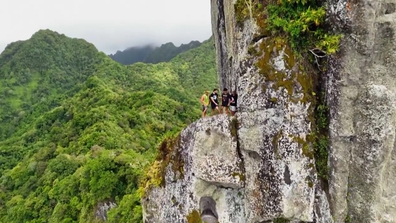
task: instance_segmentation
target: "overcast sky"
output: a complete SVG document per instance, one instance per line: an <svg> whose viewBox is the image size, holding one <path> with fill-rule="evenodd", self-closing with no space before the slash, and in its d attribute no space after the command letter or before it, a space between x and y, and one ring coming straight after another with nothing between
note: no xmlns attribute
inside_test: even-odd
<svg viewBox="0 0 396 223"><path fill-rule="evenodd" d="M203 41L211 36L210 0L0 0L0 53L11 42L28 39L37 31L41 29L50 29L71 37L82 38L96 45L99 50L109 54L133 46L152 43L157 44L173 42L177 45L195 40Z"/></svg>

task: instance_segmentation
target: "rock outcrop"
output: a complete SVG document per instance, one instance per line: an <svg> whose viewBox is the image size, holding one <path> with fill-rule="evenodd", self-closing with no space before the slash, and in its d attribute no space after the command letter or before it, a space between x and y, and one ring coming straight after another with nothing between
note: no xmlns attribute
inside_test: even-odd
<svg viewBox="0 0 396 223"><path fill-rule="evenodd" d="M97 204L95 210L95 218L103 221L107 221L107 213L112 209L117 207L117 204L113 201L102 201Z"/></svg>
<svg viewBox="0 0 396 223"><path fill-rule="evenodd" d="M220 222L243 222L243 218L245 209L241 208L243 197L242 190L244 183L243 161L238 153L238 147L235 135L235 130L229 118L224 115L203 119L194 123L182 131L172 151L172 157L181 156L184 164L182 173L174 170L171 163L165 170L165 187L153 188L147 195L143 201L144 209L144 222L187 222L187 217L199 219L199 215L193 214L198 212L200 208L199 205L201 198L207 196L211 197L217 201L217 211Z"/></svg>
<svg viewBox="0 0 396 223"><path fill-rule="evenodd" d="M174 222L199 222L201 198L214 200L206 205L216 209L209 212L222 223L297 222L396 222L396 192L395 110L394 93L396 89L396 79L392 73L396 61L394 40L396 0L328 0L328 21L334 31L344 35L339 53L329 59L322 91L326 92L326 101L330 109L329 143L329 162L330 177L328 186L318 179L313 146L314 142L316 97L314 90L316 73L309 62L295 57L286 40L262 34L256 18L247 18L243 24L237 24L236 18L235 1L212 0L212 23L217 55L220 85L237 91L239 95L237 118L220 115L199 120L182 131L170 154L177 162L169 162L164 171L164 186L149 189L143 201L145 223Z"/></svg>

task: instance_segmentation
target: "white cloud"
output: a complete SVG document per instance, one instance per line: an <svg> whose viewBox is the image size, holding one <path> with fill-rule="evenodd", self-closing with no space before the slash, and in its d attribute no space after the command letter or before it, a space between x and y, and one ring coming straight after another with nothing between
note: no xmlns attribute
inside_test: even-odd
<svg viewBox="0 0 396 223"><path fill-rule="evenodd" d="M150 43L158 43L173 42L177 45L194 40L202 41L210 37L211 33L210 14L210 0L102 0L5 0L1 0L0 7L0 52L9 43L30 38L32 34L41 29L50 29L64 34L71 37L83 38L96 45L99 50L109 53L132 46Z"/></svg>

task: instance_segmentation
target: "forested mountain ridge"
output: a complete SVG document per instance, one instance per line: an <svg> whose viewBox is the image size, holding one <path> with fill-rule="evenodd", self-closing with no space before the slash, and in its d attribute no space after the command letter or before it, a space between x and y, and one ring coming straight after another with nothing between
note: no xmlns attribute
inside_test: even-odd
<svg viewBox="0 0 396 223"><path fill-rule="evenodd" d="M35 111L34 104L41 103L39 112L44 112L57 105L57 97L61 94L71 91L84 81L88 76L92 74L91 70L95 64L99 63L98 50L92 45L83 40L66 38L64 35L60 35L56 33L42 30L34 34L30 40L16 42L8 45L4 51L0 56L0 131L0 140L8 137L15 131L15 127L19 125L21 120L26 115L26 111ZM5 128L6 123L10 125Z"/></svg>
<svg viewBox="0 0 396 223"><path fill-rule="evenodd" d="M101 221L94 218L95 210L101 202L111 201L118 205L108 213L108 222L141 222L140 198L137 193L138 181L143 174L145 167L155 158L157 145L165 136L174 134L189 123L200 117L199 97L203 90L217 86L213 44L211 40L207 41L199 47L181 54L168 63L152 64L137 63L131 66L124 66L115 62L103 53L99 53L93 45L82 40L72 39L49 30L42 30L32 36L30 40L11 43L0 56L0 77L2 104L0 111L2 136L0 142L0 222L84 222Z"/></svg>
<svg viewBox="0 0 396 223"><path fill-rule="evenodd" d="M156 46L148 45L144 45L146 46L141 46L131 47L122 51L118 51L114 54L110 54L109 57L118 62L125 65L130 65L139 62L144 62L148 55L154 51L155 47Z"/></svg>
<svg viewBox="0 0 396 223"><path fill-rule="evenodd" d="M157 47L150 45L134 47L129 48L123 51L117 51L114 55L112 54L109 55L112 59L122 64L126 65L130 65L138 62L151 63L155 64L162 62L168 62L179 54L195 48L200 46L202 44L198 41L192 41L187 44L181 44L178 48L172 43L170 42Z"/></svg>

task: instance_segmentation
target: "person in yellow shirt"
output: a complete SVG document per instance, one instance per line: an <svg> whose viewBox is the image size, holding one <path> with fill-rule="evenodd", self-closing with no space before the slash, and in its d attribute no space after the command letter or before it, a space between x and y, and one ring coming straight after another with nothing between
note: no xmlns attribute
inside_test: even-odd
<svg viewBox="0 0 396 223"><path fill-rule="evenodd" d="M206 90L204 94L203 94L201 98L202 108L203 112L202 117L205 117L208 107L209 103L209 91Z"/></svg>

